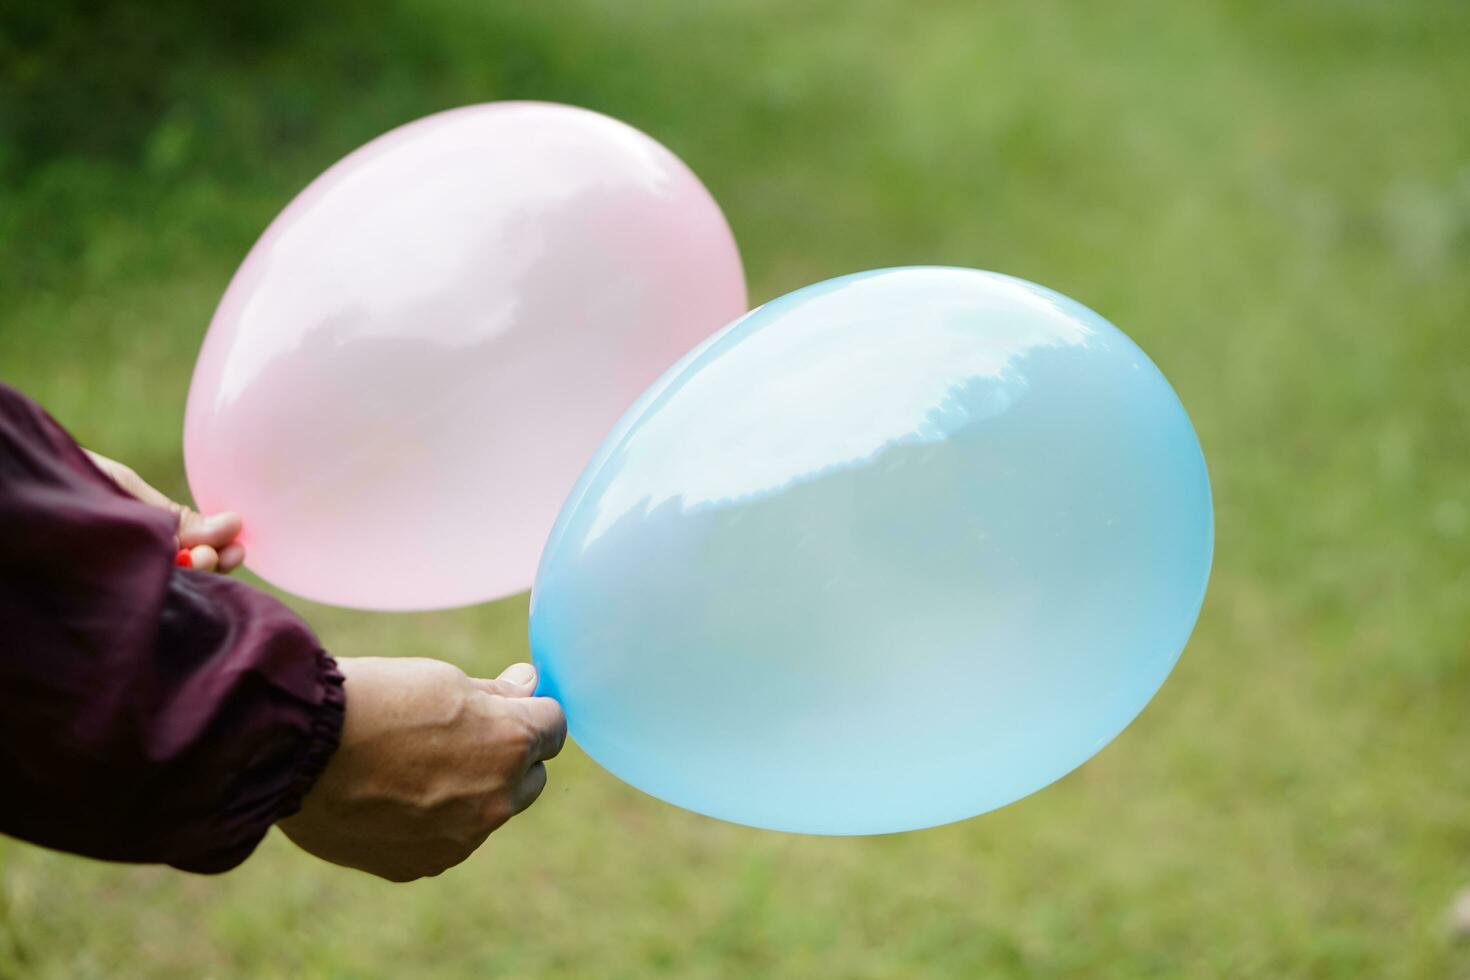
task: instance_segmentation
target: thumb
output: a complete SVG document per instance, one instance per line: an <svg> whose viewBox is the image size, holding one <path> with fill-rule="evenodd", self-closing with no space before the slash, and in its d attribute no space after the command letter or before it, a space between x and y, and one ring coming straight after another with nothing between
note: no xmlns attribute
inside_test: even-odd
<svg viewBox="0 0 1470 980"><path fill-rule="evenodd" d="M507 667L496 679L474 679L475 686L488 693L505 697L521 698L530 697L534 693L538 678L537 669L530 663L518 663Z"/></svg>

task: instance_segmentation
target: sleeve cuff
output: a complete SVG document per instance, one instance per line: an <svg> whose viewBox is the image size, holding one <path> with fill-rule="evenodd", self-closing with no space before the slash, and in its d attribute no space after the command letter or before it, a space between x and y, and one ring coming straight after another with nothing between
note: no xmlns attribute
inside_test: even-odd
<svg viewBox="0 0 1470 980"><path fill-rule="evenodd" d="M214 874L230 870L247 859L275 823L298 812L304 798L329 762L339 743L345 716L345 696L344 679L333 658L317 646L315 674L315 699L310 726L300 742L290 763L284 789L265 807L259 806L270 794L268 778L231 813L222 814L216 830L221 841L204 848L202 853L186 858L167 861L175 868L196 873Z"/></svg>
<svg viewBox="0 0 1470 980"><path fill-rule="evenodd" d="M299 811L302 801L329 762L339 743L345 716L345 698L344 679L333 658L323 650L318 649L318 671L317 680L320 699L310 732L304 742L295 766L295 770L274 820L279 821Z"/></svg>

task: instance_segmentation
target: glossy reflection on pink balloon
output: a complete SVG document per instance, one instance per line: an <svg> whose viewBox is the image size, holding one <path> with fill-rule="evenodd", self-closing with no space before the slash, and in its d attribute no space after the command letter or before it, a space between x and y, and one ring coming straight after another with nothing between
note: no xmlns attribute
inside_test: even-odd
<svg viewBox="0 0 1470 980"><path fill-rule="evenodd" d="M740 258L724 216L700 182L672 153L645 135L603 115L566 106L510 102L451 110L396 129L349 155L306 188L263 234L232 281L212 321L191 386L185 429L185 456L190 484L199 507L245 514L249 568L275 584L307 598L348 606L401 610L458 606L525 591L560 502L606 431L643 389L689 348L746 310Z"/></svg>

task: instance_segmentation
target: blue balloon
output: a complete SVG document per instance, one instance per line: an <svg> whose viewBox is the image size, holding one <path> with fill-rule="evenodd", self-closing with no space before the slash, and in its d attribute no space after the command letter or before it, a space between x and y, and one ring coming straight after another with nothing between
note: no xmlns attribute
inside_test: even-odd
<svg viewBox="0 0 1470 980"><path fill-rule="evenodd" d="M1005 805L1054 781L1098 752L1137 715L1166 678L1190 635L1206 590L1213 543L1211 493L1203 454L1183 407L1158 369L1126 335L1080 303L1029 282L977 270L923 267L854 274L801 289L748 313L673 366L621 419L568 498L543 553L532 600L531 643L546 693L563 701L573 738L603 767L647 793L690 810L757 827L821 834L874 834L947 823Z"/></svg>

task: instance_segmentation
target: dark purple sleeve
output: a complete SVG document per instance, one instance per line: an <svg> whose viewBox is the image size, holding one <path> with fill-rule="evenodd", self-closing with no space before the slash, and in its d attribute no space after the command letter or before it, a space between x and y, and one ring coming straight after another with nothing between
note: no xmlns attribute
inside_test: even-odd
<svg viewBox="0 0 1470 980"><path fill-rule="evenodd" d="M0 383L0 831L35 843L108 860L167 863L194 872L220 872L244 861L275 821L292 813L336 746L344 710L342 677L305 624L271 596L226 578L175 567L174 516L131 499L98 471L71 438L34 403Z"/></svg>

